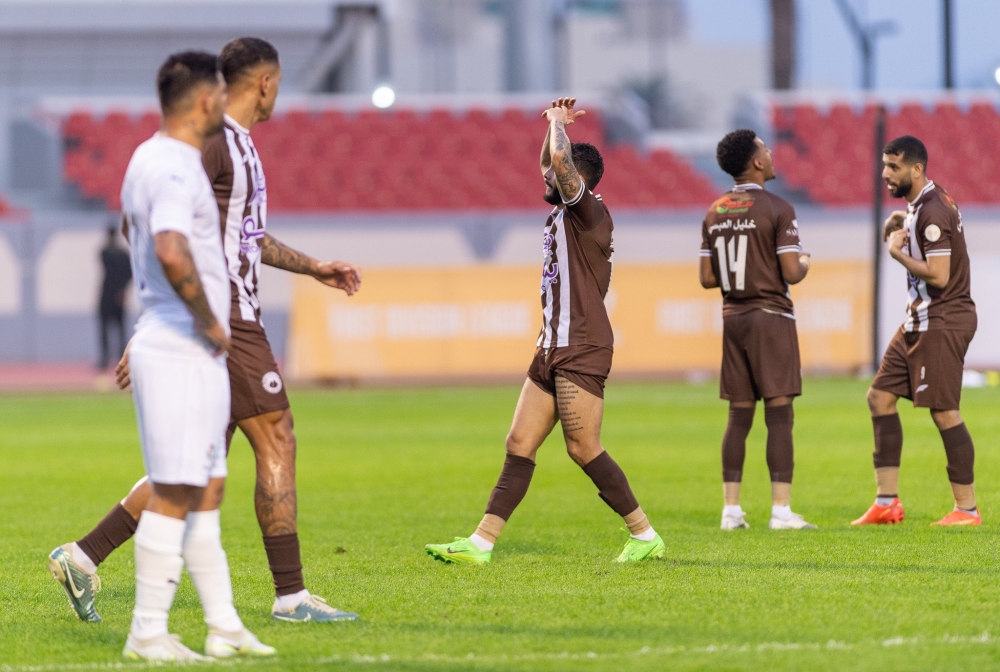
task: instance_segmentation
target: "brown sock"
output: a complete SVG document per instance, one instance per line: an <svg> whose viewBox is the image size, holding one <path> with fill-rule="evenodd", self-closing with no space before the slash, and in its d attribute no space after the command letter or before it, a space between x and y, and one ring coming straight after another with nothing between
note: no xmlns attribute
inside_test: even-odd
<svg viewBox="0 0 1000 672"><path fill-rule="evenodd" d="M300 547L297 533L262 537L274 583L276 594L280 596L297 593L305 589L300 556Z"/></svg>
<svg viewBox="0 0 1000 672"><path fill-rule="evenodd" d="M951 483L962 485L971 485L974 481L974 462L975 454L973 442L965 424L963 423L954 427L940 431L947 457L947 472Z"/></svg>
<svg viewBox="0 0 1000 672"><path fill-rule="evenodd" d="M485 513L507 521L526 494L535 468L535 462L528 458L507 453L501 473L488 501Z"/></svg>
<svg viewBox="0 0 1000 672"><path fill-rule="evenodd" d="M873 462L876 469L887 467L897 468L900 466L903 441L903 431L899 416L896 412L891 414L872 417L875 446L873 457Z"/></svg>
<svg viewBox="0 0 1000 672"><path fill-rule="evenodd" d="M729 418L722 444L722 466L723 482L741 482L746 448L746 439L752 427L755 412L754 408L731 407L729 411Z"/></svg>
<svg viewBox="0 0 1000 672"><path fill-rule="evenodd" d="M598 488L601 499L619 515L624 518L638 509L639 505L631 489L626 476L620 467L606 451L605 451L584 466L583 470L591 479Z"/></svg>
<svg viewBox="0 0 1000 672"><path fill-rule="evenodd" d="M112 552L123 544L135 534L138 523L124 507L119 502L87 535L76 542L77 546L92 560L95 565L100 565Z"/></svg>
<svg viewBox="0 0 1000 672"><path fill-rule="evenodd" d="M770 407L765 407L765 420L768 431L766 450L766 459L770 473L772 482L791 483L794 469L793 426L794 415L792 405Z"/></svg>

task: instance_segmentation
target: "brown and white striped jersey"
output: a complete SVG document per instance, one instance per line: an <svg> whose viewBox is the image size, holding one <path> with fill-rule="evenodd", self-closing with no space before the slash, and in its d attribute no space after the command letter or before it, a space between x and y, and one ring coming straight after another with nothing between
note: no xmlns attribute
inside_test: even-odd
<svg viewBox="0 0 1000 672"><path fill-rule="evenodd" d="M609 211L599 196L594 194L583 184L575 200L553 209L546 222L543 239L543 262L541 288L543 324L537 343L537 347L546 348L586 345L613 348L613 333L604 300L610 285L613 263L613 224Z"/></svg>
<svg viewBox="0 0 1000 672"><path fill-rule="evenodd" d="M956 203L944 189L930 180L908 207L904 224L909 236L902 250L914 259L925 260L935 256L950 256L950 279L944 288L937 288L908 273L908 292L907 317L902 329L907 332L919 332L931 329L975 330L977 326L976 308L971 296L970 266L961 215Z"/></svg>
<svg viewBox="0 0 1000 672"><path fill-rule="evenodd" d="M223 131L205 140L203 151L203 165L213 186L219 209L224 251L230 278L232 294L231 318L261 323L258 287L261 255L260 246L265 234L267 205L266 182L261 162L248 131L226 114Z"/></svg>
<svg viewBox="0 0 1000 672"><path fill-rule="evenodd" d="M713 270L723 296L723 316L733 315L760 309L794 319L794 309L788 286L782 275L779 258L780 254L801 252L798 226L793 205L755 184L739 184L713 203L703 222L700 256L711 258Z"/></svg>

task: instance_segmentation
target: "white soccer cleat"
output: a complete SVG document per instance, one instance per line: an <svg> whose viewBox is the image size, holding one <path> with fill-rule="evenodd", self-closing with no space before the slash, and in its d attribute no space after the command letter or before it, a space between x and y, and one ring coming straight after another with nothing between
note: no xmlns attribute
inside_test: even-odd
<svg viewBox="0 0 1000 672"><path fill-rule="evenodd" d="M233 633L211 629L206 639L205 648L206 655L215 658L227 658L236 656L247 657L261 657L274 656L277 652L275 648L262 643L245 627L242 631Z"/></svg>
<svg viewBox="0 0 1000 672"><path fill-rule="evenodd" d="M801 514L792 513L791 517L785 519L772 516L769 523L769 529L776 530L790 530L813 529L818 529L816 524L807 523Z"/></svg>
<svg viewBox="0 0 1000 672"><path fill-rule="evenodd" d="M740 515L735 515L727 514L724 509L722 516L720 529L730 531L740 529L749 529L750 525L745 521L745 513L742 509Z"/></svg>
<svg viewBox="0 0 1000 672"><path fill-rule="evenodd" d="M140 640L129 633L123 652L125 658L133 660L170 661L174 662L185 661L210 661L208 657L199 654L185 646L181 641L179 636L172 634L165 634L144 640Z"/></svg>

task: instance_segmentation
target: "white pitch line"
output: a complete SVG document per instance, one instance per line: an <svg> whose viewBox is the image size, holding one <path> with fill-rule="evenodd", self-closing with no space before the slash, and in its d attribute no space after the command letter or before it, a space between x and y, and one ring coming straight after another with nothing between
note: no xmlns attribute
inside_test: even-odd
<svg viewBox="0 0 1000 672"><path fill-rule="evenodd" d="M337 655L295 661L297 664L316 665L320 666L346 662L378 664L385 663L409 663L434 661L444 663L467 663L474 661L489 663L571 660L612 660L685 655L709 655L723 653L758 653L794 651L844 651L867 645L886 647L971 644L997 644L1000 640L984 630L981 634L971 636L945 634L939 637L899 637L855 643L832 640L825 642L771 642L690 646L643 647L637 651L613 653L577 652L478 655L472 652L464 655L426 653L416 656L393 656L385 653ZM163 662L96 662L90 663L16 666L0 663L0 672L49 672L103 670L137 670L163 667ZM208 664L233 667L280 664L280 657L276 659L252 659L228 660L209 663L191 663L192 668Z"/></svg>

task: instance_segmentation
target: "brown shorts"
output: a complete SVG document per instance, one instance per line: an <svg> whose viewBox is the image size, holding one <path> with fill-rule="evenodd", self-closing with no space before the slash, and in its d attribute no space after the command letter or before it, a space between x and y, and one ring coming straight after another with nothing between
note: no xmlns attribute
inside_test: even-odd
<svg viewBox="0 0 1000 672"><path fill-rule="evenodd" d="M959 410L965 356L975 332L954 330L931 330L923 332L906 332L901 329L896 332L888 347L873 382L872 387L913 401L914 406L939 410Z"/></svg>
<svg viewBox="0 0 1000 672"><path fill-rule="evenodd" d="M787 396L799 396L801 392L801 366L795 319L757 309L748 312L723 317L723 352L720 381L720 397L730 401L751 401Z"/></svg>
<svg viewBox="0 0 1000 672"><path fill-rule="evenodd" d="M610 348L587 345L579 345L544 349L538 347L527 373L528 378L547 394L556 395L555 379L557 375L565 378L590 393L603 399L605 383L611 368L613 352Z"/></svg>
<svg viewBox="0 0 1000 672"><path fill-rule="evenodd" d="M228 359L231 388L231 422L236 422L270 412L283 410L290 407L282 379L264 329L259 323L237 319L231 321L232 343Z"/></svg>

